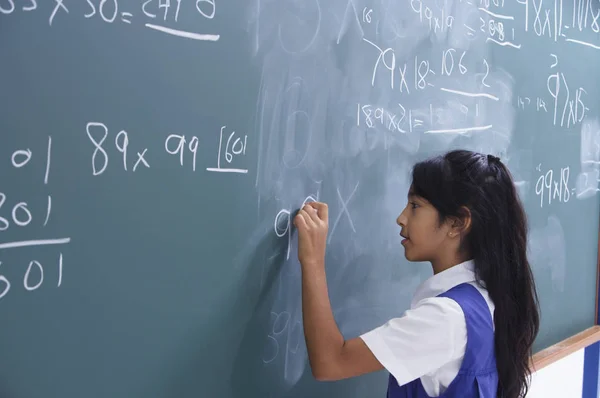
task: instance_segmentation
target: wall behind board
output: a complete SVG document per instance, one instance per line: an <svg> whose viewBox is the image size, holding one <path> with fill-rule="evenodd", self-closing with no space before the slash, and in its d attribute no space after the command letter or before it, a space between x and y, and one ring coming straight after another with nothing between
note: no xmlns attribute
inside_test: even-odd
<svg viewBox="0 0 600 398"><path fill-rule="evenodd" d="M527 398L577 397L592 398L583 396L584 364L584 354L585 350L582 349L532 374L530 389L527 395Z"/></svg>
<svg viewBox="0 0 600 398"><path fill-rule="evenodd" d="M404 206L413 162L452 148L467 148L501 156L513 173L530 220L530 256L541 298L542 322L536 352L594 324L600 164L600 62L599 3L595 0L410 0L309 0L302 2L287 0L114 0L60 1L4 0L0 2L0 320L0 396L27 398L86 397L343 397L384 396L387 375L383 372L337 383L317 383L310 374L302 332L299 263L291 216L306 200L323 200L330 204L327 268L330 293L336 319L345 336L351 338L403 313L415 289L431 272L428 265L405 262L394 219Z"/></svg>

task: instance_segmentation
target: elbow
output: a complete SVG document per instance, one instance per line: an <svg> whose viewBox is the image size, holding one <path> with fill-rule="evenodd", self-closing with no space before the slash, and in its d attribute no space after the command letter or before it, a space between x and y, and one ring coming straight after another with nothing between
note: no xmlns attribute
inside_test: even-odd
<svg viewBox="0 0 600 398"><path fill-rule="evenodd" d="M312 375L315 379L319 381L326 382L336 381L341 379L335 370L333 366L329 366L325 364L311 366Z"/></svg>
<svg viewBox="0 0 600 398"><path fill-rule="evenodd" d="M335 379L331 375L326 372L322 371L317 371L313 369L312 372L313 377L318 381L322 382L335 381Z"/></svg>

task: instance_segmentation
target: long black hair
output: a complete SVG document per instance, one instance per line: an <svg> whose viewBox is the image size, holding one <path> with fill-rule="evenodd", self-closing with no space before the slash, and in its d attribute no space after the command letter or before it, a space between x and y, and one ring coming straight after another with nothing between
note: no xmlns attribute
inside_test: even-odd
<svg viewBox="0 0 600 398"><path fill-rule="evenodd" d="M441 224L449 217L464 218L466 207L471 213L471 229L461 241L461 249L470 254L475 264L476 278L487 290L495 305L494 323L495 327L495 350L499 380L497 397L508 398L518 398L526 396L530 373L530 362L534 340L539 330L539 304L532 272L527 257L527 218L509 171L498 157L463 150L455 150L416 164L413 169L412 188L414 193L430 202L438 210Z"/></svg>

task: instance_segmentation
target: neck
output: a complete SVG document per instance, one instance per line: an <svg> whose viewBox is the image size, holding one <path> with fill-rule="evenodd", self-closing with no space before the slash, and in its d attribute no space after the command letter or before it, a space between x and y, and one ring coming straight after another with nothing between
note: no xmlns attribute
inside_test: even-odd
<svg viewBox="0 0 600 398"><path fill-rule="evenodd" d="M452 256L447 256L431 261L432 266L434 274L437 274L455 266L466 261L470 259L469 253L457 253Z"/></svg>

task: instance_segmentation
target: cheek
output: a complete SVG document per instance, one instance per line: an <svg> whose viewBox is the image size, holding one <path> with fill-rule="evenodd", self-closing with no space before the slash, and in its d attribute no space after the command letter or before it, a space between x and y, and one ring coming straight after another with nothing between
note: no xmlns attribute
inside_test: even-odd
<svg viewBox="0 0 600 398"><path fill-rule="evenodd" d="M412 241L419 246L424 249L430 248L435 249L443 240L444 233L439 227L436 220L432 220L428 218L416 224L416 228L411 228L410 232L411 234L411 241Z"/></svg>

